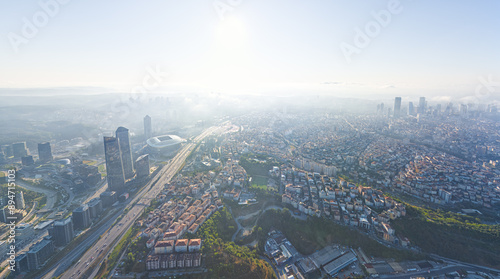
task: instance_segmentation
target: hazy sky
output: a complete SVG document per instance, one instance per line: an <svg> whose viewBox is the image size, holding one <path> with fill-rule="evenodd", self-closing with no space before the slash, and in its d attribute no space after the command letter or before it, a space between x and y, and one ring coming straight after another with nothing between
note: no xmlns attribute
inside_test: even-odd
<svg viewBox="0 0 500 279"><path fill-rule="evenodd" d="M52 0L30 1L16 1L0 0L0 87L54 87L93 86L128 91L148 77L148 68L156 68L170 75L161 77L161 88L167 90L187 90L257 93L297 91L304 92L318 92L342 95L361 95L366 94L442 96L457 95L464 96L473 95L481 77L500 81L500 0L473 1L452 0L442 1L369 1L287 0L261 1L251 0L133 1L59 0L65 4Z"/></svg>

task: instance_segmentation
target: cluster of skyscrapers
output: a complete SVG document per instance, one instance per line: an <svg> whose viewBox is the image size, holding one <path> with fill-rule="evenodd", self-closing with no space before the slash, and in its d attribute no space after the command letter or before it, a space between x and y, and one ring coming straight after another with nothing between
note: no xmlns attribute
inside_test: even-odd
<svg viewBox="0 0 500 279"><path fill-rule="evenodd" d="M123 191L125 187L125 183L126 179L132 178L135 173L132 158L129 135L129 130L124 127L119 127L115 133L116 137L104 137L104 144L106 165L108 184L108 189L119 192Z"/></svg>
<svg viewBox="0 0 500 279"><path fill-rule="evenodd" d="M120 127L115 131L115 137L104 137L104 144L107 175L109 190L118 192L119 193L123 192L125 188L125 182L137 175L137 178L145 177L149 175L150 166L149 165L149 158L148 154L140 156L134 163L132 154L128 128ZM152 136L151 121L151 117L147 116L144 119L144 129L145 137L148 138Z"/></svg>
<svg viewBox="0 0 500 279"><path fill-rule="evenodd" d="M0 163L6 160L6 158L13 156L16 160L21 159L22 164L26 166L34 165L35 161L33 156L29 154L29 151L26 145L26 142L18 142L11 145L5 145L1 147L0 154ZM46 163L52 161L53 159L51 147L49 142L38 143L38 153L39 159L37 160L41 163Z"/></svg>
<svg viewBox="0 0 500 279"><path fill-rule="evenodd" d="M422 114L426 113L427 108L427 104L425 98L426 97L420 97L418 106L416 110L414 105L413 102L409 102L408 110L408 114L411 115ZM397 118L398 117L402 116L402 111L401 107L402 99L401 97L395 97L394 105L394 109L393 116ZM378 106L378 110L383 110L383 104L382 104Z"/></svg>

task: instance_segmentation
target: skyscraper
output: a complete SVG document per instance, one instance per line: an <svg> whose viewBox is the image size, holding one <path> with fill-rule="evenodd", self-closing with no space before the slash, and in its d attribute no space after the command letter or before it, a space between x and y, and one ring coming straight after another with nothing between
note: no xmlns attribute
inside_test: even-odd
<svg viewBox="0 0 500 279"><path fill-rule="evenodd" d="M71 216L67 218L62 220L55 221L52 228L49 229L49 233L53 238L55 247L56 246L64 246L66 245L73 240L74 236L73 224Z"/></svg>
<svg viewBox="0 0 500 279"><path fill-rule="evenodd" d="M147 114L144 118L144 132L145 140L146 140L152 137L152 128L151 117L148 115Z"/></svg>
<svg viewBox="0 0 500 279"><path fill-rule="evenodd" d="M418 112L422 114L424 114L426 111L426 104L425 97L420 97L419 101L419 105Z"/></svg>
<svg viewBox="0 0 500 279"><path fill-rule="evenodd" d="M44 142L46 143L40 143L38 144L38 148L39 160L42 162L48 162L53 160L52 152L51 151L51 147L49 142Z"/></svg>
<svg viewBox="0 0 500 279"><path fill-rule="evenodd" d="M413 102L409 102L409 115L413 115L415 114Z"/></svg>
<svg viewBox="0 0 500 279"><path fill-rule="evenodd" d="M124 175L126 179L130 178L134 176L134 171L132 155L130 144L129 135L129 131L127 128L123 127L119 127L116 131L116 138L118 139L119 147L121 155L122 162Z"/></svg>
<svg viewBox="0 0 500 279"><path fill-rule="evenodd" d="M146 154L141 156L136 160L135 165L137 173L137 177L145 177L149 176L150 172L149 158L149 154Z"/></svg>
<svg viewBox="0 0 500 279"><path fill-rule="evenodd" d="M401 112L401 97L397 97L395 98L394 109L394 117L399 117Z"/></svg>
<svg viewBox="0 0 500 279"><path fill-rule="evenodd" d="M114 190L120 192L124 189L125 183L125 178L123 170L122 159L119 143L117 137L104 137L104 146L105 152L106 168L108 185L109 189Z"/></svg>
<svg viewBox="0 0 500 279"><path fill-rule="evenodd" d="M83 206L76 209L72 212L72 219L74 223L73 224L75 229L80 229L82 230L86 228L90 225L90 214L89 209L87 204Z"/></svg>
<svg viewBox="0 0 500 279"><path fill-rule="evenodd" d="M20 143L16 143L12 144L13 156L17 158L20 158L28 155L28 152L26 146L26 142L18 142Z"/></svg>

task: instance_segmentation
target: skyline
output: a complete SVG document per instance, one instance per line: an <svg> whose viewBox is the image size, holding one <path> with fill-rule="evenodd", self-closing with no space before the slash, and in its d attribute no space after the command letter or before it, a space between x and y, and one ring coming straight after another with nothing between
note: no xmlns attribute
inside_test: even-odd
<svg viewBox="0 0 500 279"><path fill-rule="evenodd" d="M478 3L450 1L435 3L428 1L375 1L368 4L359 1L346 3L338 1L324 2L281 1L270 3L260 3L256 1L197 1L193 3L175 3L171 1L155 1L148 5L141 5L132 1L122 1L120 7L110 3L94 5L90 2L61 1L50 0L7 3L0 13L2 19L0 53L0 85L1 91L36 88L63 88L102 93L129 92L142 83L152 68L160 71L161 79L150 92L156 93L203 92L218 92L226 94L321 94L353 97L426 96L430 102L435 98L473 99L476 94L488 95L485 102L494 100L500 88L498 66L500 57L495 51L500 45L500 41L495 32L500 20L494 15L500 4L494 1ZM36 30L29 39L23 35L23 28L31 23ZM46 16L46 24L33 24L33 18L44 20ZM369 42L361 44L363 38Z"/></svg>

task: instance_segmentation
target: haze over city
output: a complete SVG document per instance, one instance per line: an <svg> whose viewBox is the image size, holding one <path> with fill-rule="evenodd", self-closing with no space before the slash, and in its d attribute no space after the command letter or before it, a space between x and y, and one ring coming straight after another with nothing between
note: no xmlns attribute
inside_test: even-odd
<svg viewBox="0 0 500 279"><path fill-rule="evenodd" d="M0 278L277 278L282 279L357 278L500 278L500 71L499 2L386 0L364 1L279 0L275 1L230 0L178 1L164 0L140 1L0 0L0 237Z"/></svg>

